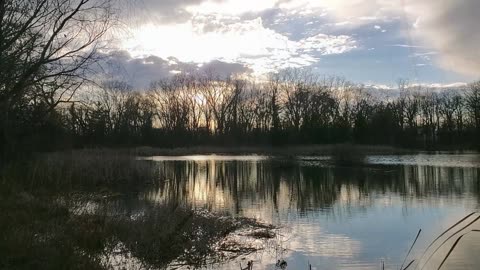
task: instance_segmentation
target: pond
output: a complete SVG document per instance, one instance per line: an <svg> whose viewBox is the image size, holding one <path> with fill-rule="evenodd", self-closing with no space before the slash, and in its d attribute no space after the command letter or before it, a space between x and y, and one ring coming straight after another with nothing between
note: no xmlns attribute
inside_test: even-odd
<svg viewBox="0 0 480 270"><path fill-rule="evenodd" d="M255 218L280 228L276 238L267 243L264 250L229 262L208 266L212 269L239 269L239 265L245 266L248 260L254 260L254 269L274 269L277 260L286 260L289 269L326 269L383 269L399 269L420 228L422 232L407 261L419 257L431 241L443 231L468 214L479 209L480 195L480 156L476 154L423 154L398 156L368 156L367 164L360 167L339 167L328 165L328 157L300 157L284 159L253 155L245 156L230 156L208 155L145 158L159 167L162 184L141 193L142 200L160 204L172 203L194 209L202 209L235 217ZM480 264L480 259L475 255L480 249L480 237L474 233L463 242L463 251L455 251L442 269L474 269ZM435 258L424 269L434 268Z"/></svg>

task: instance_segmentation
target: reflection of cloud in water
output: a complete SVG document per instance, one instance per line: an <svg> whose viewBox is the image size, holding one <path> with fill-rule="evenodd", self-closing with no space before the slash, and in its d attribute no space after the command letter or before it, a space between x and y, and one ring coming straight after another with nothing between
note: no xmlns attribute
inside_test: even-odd
<svg viewBox="0 0 480 270"><path fill-rule="evenodd" d="M480 256L477 254L480 249L480 232L475 233L471 233L467 236L464 237L451 254L446 262L442 268L447 270L452 269L461 270L465 270L478 269L480 266ZM448 251L447 248L451 248L448 246L443 250L444 254ZM476 229L480 229L480 226L476 226Z"/></svg>
<svg viewBox="0 0 480 270"><path fill-rule="evenodd" d="M318 224L300 222L291 226L292 230L292 238L289 244L289 248L298 252L301 252L309 256L313 255L322 257L350 259L355 257L360 252L361 246L361 242L355 240L345 235L328 233Z"/></svg>

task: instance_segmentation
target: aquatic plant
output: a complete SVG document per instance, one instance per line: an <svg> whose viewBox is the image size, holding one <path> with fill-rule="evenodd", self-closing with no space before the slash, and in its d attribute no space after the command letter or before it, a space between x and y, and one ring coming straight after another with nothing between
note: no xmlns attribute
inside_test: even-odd
<svg viewBox="0 0 480 270"><path fill-rule="evenodd" d="M365 149L359 147L354 145L348 144L343 144L335 146L331 153L331 160L334 165L341 166L357 166L365 164L366 153Z"/></svg>
<svg viewBox="0 0 480 270"><path fill-rule="evenodd" d="M420 229L408 252L400 268L402 270L410 269L410 267L414 265L415 262L417 262L414 269L424 269L428 265L430 261L434 256L438 254L437 252L449 242L449 240L455 239L455 240L448 250L448 252L441 258L441 262L436 269L440 270L443 266L453 251L458 245L461 240L467 235L474 232L480 232L479 230L473 229L468 229L472 226L478 221L480 220L480 216L477 212L473 212L461 219L451 226L444 231L431 242L427 247L418 260L412 260L404 267L403 267L411 251L418 239L421 232ZM459 226L463 226L459 228ZM447 233L451 232L451 234Z"/></svg>

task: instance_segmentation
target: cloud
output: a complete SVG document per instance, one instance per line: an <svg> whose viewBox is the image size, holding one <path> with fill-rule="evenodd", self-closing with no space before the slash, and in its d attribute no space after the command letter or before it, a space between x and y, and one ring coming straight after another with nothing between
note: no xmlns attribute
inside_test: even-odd
<svg viewBox="0 0 480 270"><path fill-rule="evenodd" d="M298 42L300 50L309 51L317 51L322 55L339 54L347 52L352 49L356 48L355 41L350 36L342 35L338 36L319 34L314 36L303 39Z"/></svg>
<svg viewBox="0 0 480 270"><path fill-rule="evenodd" d="M242 64L234 63L229 63L216 60L200 65L193 63L182 62L172 56L165 59L160 57L151 55L144 57L134 58L126 51L112 51L103 55L103 61L100 65L106 75L104 79L125 81L131 85L136 89L144 89L148 88L151 82L167 78L179 73L200 73L211 72L223 78L236 74L252 73L252 70Z"/></svg>
<svg viewBox="0 0 480 270"><path fill-rule="evenodd" d="M272 8L277 5L277 0L264 0L260 1L256 0L131 0L124 0L119 2L119 8L122 12L123 18L131 23L136 22L137 24L148 23L182 23L187 21L197 15L219 14L228 15L239 15L245 13L258 12Z"/></svg>
<svg viewBox="0 0 480 270"><path fill-rule="evenodd" d="M477 34L478 30L478 10L480 10L480 1L476 0L440 0L414 1L412 0L406 8L409 13L417 20L417 26L414 30L415 35L424 45L432 48L439 52L438 59L441 66L446 69L459 72L466 75L472 76L479 76L480 72L480 49L480 35Z"/></svg>
<svg viewBox="0 0 480 270"><path fill-rule="evenodd" d="M140 25L144 23L180 23L188 21L193 15L191 11L192 8L199 6L206 2L218 3L224 0L132 0L134 1L126 0L118 2L122 11L121 16L131 24L135 24Z"/></svg>
<svg viewBox="0 0 480 270"><path fill-rule="evenodd" d="M212 60L212 61L202 65L197 69L202 73L208 73L210 72L222 78L227 77L233 74L239 74L250 73L253 71L252 70L244 65L237 63L230 63L224 62L217 60Z"/></svg>
<svg viewBox="0 0 480 270"><path fill-rule="evenodd" d="M122 49L129 51L135 57L141 57L145 55L156 55L163 58L173 56L184 62L204 63L215 60L240 63L248 66L258 73L270 72L278 68L307 66L318 61L318 57L322 55L338 54L350 51L356 48L356 42L352 37L345 35L331 35L319 34L298 40L294 40L287 36L265 26L261 17L243 21L240 17L216 15L203 16L199 15L190 23L171 25L145 25L137 30L132 38L124 41Z"/></svg>
<svg viewBox="0 0 480 270"><path fill-rule="evenodd" d="M384 20L390 20L392 19L391 15L397 11L400 5L399 1L383 0L340 0L320 1L298 0L287 0L278 5L283 9L292 10L303 10L303 12L314 13L322 12L326 11L335 18L337 22L341 22L350 21L350 23L363 24L369 23L373 21Z"/></svg>
<svg viewBox="0 0 480 270"><path fill-rule="evenodd" d="M289 0L280 5L287 9L326 9L332 14L336 21L340 23L349 20L351 26L359 27L367 23L388 21L395 20L403 22L405 26L402 34L406 40L416 44L403 45L403 46L418 47L423 46L438 51L437 60L444 69L471 76L478 76L480 72L480 49L480 35L476 34L478 26L478 10L480 10L480 0L406 0L402 1L380 0L341 0L323 1Z"/></svg>
<svg viewBox="0 0 480 270"><path fill-rule="evenodd" d="M193 6L187 9L192 13L209 14L215 13L220 14L233 14L237 15L245 13L254 12L258 12L272 8L276 6L278 0L260 0L262 1L254 0L224 0L222 1L203 1L203 3L197 6Z"/></svg>

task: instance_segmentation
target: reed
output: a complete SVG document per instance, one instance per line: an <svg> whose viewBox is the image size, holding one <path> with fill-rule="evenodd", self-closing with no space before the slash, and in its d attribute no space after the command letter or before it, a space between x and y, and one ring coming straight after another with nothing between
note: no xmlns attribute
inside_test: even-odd
<svg viewBox="0 0 480 270"><path fill-rule="evenodd" d="M153 162L143 161L138 161L135 156L123 152L105 149L95 149L93 150L79 150L64 152L59 152L40 154L33 159L22 162L17 162L9 165L3 168L2 175L4 179L10 179L14 180L13 184L32 190L45 189L49 191L57 190L86 190L113 189L123 188L130 189L135 189L140 187L145 184L150 184L158 181L158 171Z"/></svg>
<svg viewBox="0 0 480 270"><path fill-rule="evenodd" d="M436 269L440 270L444 265L453 251L464 237L465 236L473 232L479 231L475 229L468 229L480 220L480 217L477 212L473 212L458 221L444 231L431 242L420 256L418 259L411 260L405 267L403 267L415 244L416 244L421 232L420 229L408 252L399 270L407 270L417 262L414 269L423 269L429 265L430 260L436 255L439 250L447 245L451 239L455 239L453 243L448 250L448 252L441 258L441 262ZM428 269L434 269L430 265Z"/></svg>

